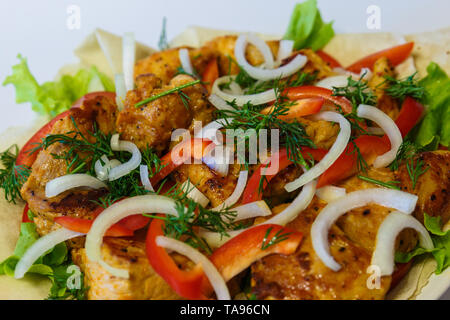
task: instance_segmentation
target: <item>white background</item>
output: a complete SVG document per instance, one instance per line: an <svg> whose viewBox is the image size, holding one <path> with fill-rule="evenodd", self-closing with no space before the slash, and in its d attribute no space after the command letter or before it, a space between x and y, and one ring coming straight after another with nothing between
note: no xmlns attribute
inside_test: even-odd
<svg viewBox="0 0 450 320"><path fill-rule="evenodd" d="M266 0L156 0L149 1L127 0L123 1L63 0L0 0L0 83L11 73L11 66L17 63L16 57L19 52L28 59L29 66L39 82L52 80L59 68L65 64L77 61L71 52L85 37L97 27L119 34L133 30L138 41L156 47L161 30L162 16L167 17L169 39L191 24L216 28L252 31L274 34L283 34L293 7L297 1L293 0L270 1ZM322 15L325 21L334 20L334 27L336 32L372 32L366 28L367 15L366 10L369 5L378 5L381 9L381 31L388 32L410 33L433 30L449 26L450 0L370 0L318 0ZM11 85L6 87L0 86L0 133L10 126L28 125L35 117L28 104L18 105L14 104L14 90ZM66 25L68 5L79 5L81 12L81 28L77 30L69 30Z"/></svg>

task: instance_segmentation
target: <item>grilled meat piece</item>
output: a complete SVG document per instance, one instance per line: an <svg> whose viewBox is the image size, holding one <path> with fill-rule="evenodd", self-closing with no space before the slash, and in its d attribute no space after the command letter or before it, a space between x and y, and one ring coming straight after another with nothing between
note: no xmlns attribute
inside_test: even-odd
<svg viewBox="0 0 450 320"><path fill-rule="evenodd" d="M153 74L162 80L163 84L168 84L172 78L176 76L180 71L181 63L179 57L179 50L183 48L174 48L152 54L148 57L137 62L135 66L134 73L136 80L140 75L149 74ZM202 75L209 61L216 58L216 53L208 48L203 47L198 49L183 47L188 49L191 62L193 68L197 74Z"/></svg>
<svg viewBox="0 0 450 320"><path fill-rule="evenodd" d="M67 162L63 159L57 159L54 155L61 156L71 148L69 146L59 143L51 144L47 149L40 151L31 169L31 173L28 179L21 189L21 194L23 198L29 205L30 210L38 216L35 219L38 232L43 235L53 230L53 219L58 216L67 215L77 217L83 217L88 218L96 206L91 200L96 200L106 192L106 190L70 190L48 200L45 196L45 187L48 182L53 179L67 174ZM105 133L110 133L114 131L114 126L116 111L116 106L114 101L106 97L99 97L85 102L80 108L72 109L67 117L63 118L56 123L52 129L51 134L66 134L76 129L73 121L75 121L77 127L90 142L94 142L95 138L88 132L93 132L95 122L100 130ZM79 155L83 159L91 159L88 154Z"/></svg>
<svg viewBox="0 0 450 320"><path fill-rule="evenodd" d="M425 152L416 156L413 163L416 168L418 161L423 161L423 169L428 170L418 177L415 187L413 189L413 182L408 171L406 163L402 164L396 173L395 178L401 182L401 186L403 191L415 194L419 197L416 208L413 214L417 219L423 223L424 212L431 216L441 216L443 224L448 222L450 218L450 151L442 151Z"/></svg>
<svg viewBox="0 0 450 320"><path fill-rule="evenodd" d="M212 121L212 116L214 109L206 99L206 92L202 85L199 84L183 89L183 94L189 97L183 99L179 93L175 93L161 97L151 102L136 108L135 104L145 99L174 88L178 86L186 84L195 80L191 77L186 75L179 75L172 79L168 85L162 85L162 81L153 75L148 74L139 76L136 80L136 89L128 92L125 102L125 109L120 112L117 119L117 130L121 135L121 139L130 141L134 143L141 149L152 146L160 155L168 148L173 130L183 128L193 130L194 126L194 121L202 121L203 126Z"/></svg>
<svg viewBox="0 0 450 320"><path fill-rule="evenodd" d="M219 205L231 195L236 186L240 168L240 164L230 164L229 172L227 176L224 177L219 175L204 164L186 164L180 166L174 173L175 180L179 182L183 182L189 179L191 183L197 187L211 202L212 207L215 207Z"/></svg>
<svg viewBox="0 0 450 320"><path fill-rule="evenodd" d="M389 288L391 277L382 277L379 289L368 289L367 280L371 274L366 272L371 260L371 252L360 246L347 238L340 228L335 225L331 228L329 235L330 251L333 256L342 267L337 273L324 265L313 250L310 234L310 228L319 211L326 205L315 197L309 207L287 226L303 233L304 239L294 254L286 256L276 254L268 256L253 264L251 268L252 276L252 291L258 299L298 299L302 300L321 299L382 299ZM275 213L281 210L274 210Z"/></svg>
<svg viewBox="0 0 450 320"><path fill-rule="evenodd" d="M395 120L398 115L400 110L400 106L396 100L390 96L385 93L385 91L389 85L386 81L386 76L395 77L395 73L394 68L386 57L380 57L374 64L373 71L373 75L368 83L369 87L373 90L377 98L377 107L388 115Z"/></svg>
<svg viewBox="0 0 450 320"><path fill-rule="evenodd" d="M137 300L151 299L168 300L181 299L170 287L152 268L149 263L145 253L145 243L140 241L116 238L105 238L102 247L102 256L105 262L115 267L128 270L131 278L127 279L118 278L112 275L97 263L88 260L86 253L84 248L72 249L72 255L73 261L79 266L85 276L85 284L88 289L87 296L89 300L128 300L132 299Z"/></svg>

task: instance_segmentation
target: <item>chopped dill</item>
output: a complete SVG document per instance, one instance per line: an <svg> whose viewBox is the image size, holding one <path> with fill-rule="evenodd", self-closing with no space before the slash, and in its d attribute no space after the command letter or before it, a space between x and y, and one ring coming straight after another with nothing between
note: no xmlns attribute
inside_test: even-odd
<svg viewBox="0 0 450 320"><path fill-rule="evenodd" d="M400 190L400 187L395 184L400 184L400 182L398 181L391 181L385 182L375 179L366 176L358 175L357 176L358 178L365 181L391 189Z"/></svg>
<svg viewBox="0 0 450 320"><path fill-rule="evenodd" d="M277 232L276 233L270 240L268 238L270 234L273 229L273 227L269 227L266 232L266 233L262 242L261 248L262 250L266 250L270 247L288 239L291 232L285 232L284 231L284 234L282 229Z"/></svg>
<svg viewBox="0 0 450 320"><path fill-rule="evenodd" d="M380 85L385 83L389 84L385 91L390 96L397 99L402 100L407 96L409 96L418 100L422 100L425 95L425 88L419 84L415 77L417 73L416 71L415 73L407 77L408 78L398 80L394 78L389 76L385 76L386 80L382 83Z"/></svg>
<svg viewBox="0 0 450 320"><path fill-rule="evenodd" d="M169 46L167 38L167 28L166 26L167 22L167 18L165 17L163 17L162 26L162 28L159 39L158 46L160 50L161 51L166 50Z"/></svg>
<svg viewBox="0 0 450 320"><path fill-rule="evenodd" d="M362 74L358 81L351 78L350 75L347 79L347 87L333 87L333 95L346 97L352 104L354 112L358 106L358 105L363 104L374 105L376 102L376 96L369 87L367 82L364 78L365 74Z"/></svg>
<svg viewBox="0 0 450 320"><path fill-rule="evenodd" d="M13 145L5 151L0 154L0 161L3 167L0 170L0 186L4 191L4 195L6 200L11 203L15 204L17 199L21 199L20 190L28 178L31 172L30 168L28 166L20 165L16 165L16 161L19 151L18 145Z"/></svg>

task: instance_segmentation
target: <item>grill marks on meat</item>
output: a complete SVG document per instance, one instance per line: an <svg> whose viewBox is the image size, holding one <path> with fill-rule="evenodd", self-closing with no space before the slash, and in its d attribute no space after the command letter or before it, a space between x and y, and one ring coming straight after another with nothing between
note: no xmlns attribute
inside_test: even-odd
<svg viewBox="0 0 450 320"><path fill-rule="evenodd" d="M214 108L207 101L205 88L199 84L183 89L183 93L189 97L187 100L188 106L184 105L183 101L179 94L175 93L161 97L147 104L137 108L134 105L142 100L182 85L186 84L195 80L191 77L186 75L179 75L172 79L168 85L163 85L161 80L150 74L140 75L136 80L136 90L128 91L125 103L126 108L119 113L117 120L117 130L121 135L121 139L131 141L141 149L148 147L152 147L161 155L169 146L173 130L181 128L189 129L193 130L194 125L194 121L202 121L203 126L212 121Z"/></svg>
<svg viewBox="0 0 450 320"><path fill-rule="evenodd" d="M55 178L67 174L67 168L65 160L61 159L55 159L54 155L62 155L71 147L58 143L54 143L45 150L40 151L32 167L30 176L21 189L21 194L23 198L29 205L30 209L37 215L36 220L38 232L42 235L47 233L53 230L53 219L58 216L66 215L78 217L89 217L92 211L97 206L90 200L95 200L106 192L105 190L98 190L94 191L84 190L76 190L67 191L55 197L48 199L45 196L45 187L46 183ZM98 97L84 103L84 105L76 109L71 109L70 115L57 122L52 129L51 134L65 134L76 129L72 121L74 120L78 128L89 141L94 142L94 138L88 133L93 131L95 121L98 125L99 129L106 133L113 133L116 110L115 102L106 97ZM89 155L82 155L83 159Z"/></svg>
<svg viewBox="0 0 450 320"><path fill-rule="evenodd" d="M148 261L145 252L145 246L144 242L126 239L112 238L105 238L102 247L102 256L104 261L114 267L128 270L130 276L129 280L113 276L97 263L88 260L86 253L84 248L72 249L72 255L73 261L79 266L85 275L85 283L89 288L87 294L89 300L128 300L132 299L139 300L149 299L172 300L180 298L160 276L153 270Z"/></svg>
<svg viewBox="0 0 450 320"><path fill-rule="evenodd" d="M252 292L260 299L299 299L303 300L320 299L382 299L389 288L390 282L390 277L382 277L380 289L368 289L366 283L370 274L366 273L367 268L370 264L371 252L348 239L342 230L335 225L331 229L329 235L330 250L332 255L342 267L338 272L334 272L323 264L314 251L311 240L310 233L311 225L320 210L324 207L325 203L315 197L309 207L287 226L304 234L304 239L294 254L286 256L276 254L268 256L253 264L251 269L252 273ZM275 208L274 212L279 211Z"/></svg>

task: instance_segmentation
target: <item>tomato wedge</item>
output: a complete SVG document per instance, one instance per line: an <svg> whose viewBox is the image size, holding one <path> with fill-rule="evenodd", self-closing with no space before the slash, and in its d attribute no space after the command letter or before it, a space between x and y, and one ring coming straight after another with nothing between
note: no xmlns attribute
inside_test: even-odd
<svg viewBox="0 0 450 320"><path fill-rule="evenodd" d="M332 90L324 88L313 86L299 86L297 87L291 87L284 90L283 95L287 97L290 100L297 100L307 98L321 98L326 100L332 103L340 106L345 113L349 113L352 112L352 105L350 101L344 97L340 96L333 96Z"/></svg>
<svg viewBox="0 0 450 320"><path fill-rule="evenodd" d="M219 76L219 72L217 59L212 59L207 65L202 75L202 82L208 91L209 94L211 94L213 85L216 80Z"/></svg>
<svg viewBox="0 0 450 320"><path fill-rule="evenodd" d="M146 241L146 252L148 260L153 268L170 286L178 295L188 299L207 299L202 292L202 285L204 277L204 273L200 264L188 271L181 270L163 247L159 247L156 243L156 238L161 235L164 235L163 231L164 223L163 219L154 218L152 221L148 230Z"/></svg>
<svg viewBox="0 0 450 320"><path fill-rule="evenodd" d="M70 230L86 234L88 233L92 225L94 220L90 220L72 217L66 216L56 217L54 221L64 227ZM133 231L119 224L115 224L109 228L105 234L105 236L116 237L133 236Z"/></svg>
<svg viewBox="0 0 450 320"><path fill-rule="evenodd" d="M277 118L283 120L294 119L300 117L314 114L320 111L325 101L323 98L315 98L308 98L297 100L293 105L289 106L289 110L287 114L279 115L278 114ZM260 111L261 114L268 114L272 112L274 108L272 105Z"/></svg>
<svg viewBox="0 0 450 320"><path fill-rule="evenodd" d="M414 46L414 42L410 42L396 46L374 53L363 58L357 61L351 65L346 68L349 71L356 73L360 73L362 68L368 68L372 70L374 64L379 58L383 57L387 57L392 65L396 66L404 61L410 55L412 51Z"/></svg>
<svg viewBox="0 0 450 320"><path fill-rule="evenodd" d="M337 60L330 55L323 51L322 50L318 50L317 52L316 50L316 54L322 58L331 68L341 68L342 66Z"/></svg>
<svg viewBox="0 0 450 320"><path fill-rule="evenodd" d="M208 149L206 148L213 142L207 139L197 138L190 138L192 139L185 140L178 144L168 153L161 158L161 165L163 168L150 179L152 185L154 186L168 175L179 166L184 163L188 160L192 158L199 160L204 156Z"/></svg>
<svg viewBox="0 0 450 320"><path fill-rule="evenodd" d="M289 255L295 252L303 238L303 234L295 231L289 228L273 224L264 224L252 227L244 231L224 244L213 252L209 258L216 267L223 277L225 281L228 281L245 269L249 267L252 263L268 255L273 254ZM204 292L207 294L212 291L209 281L205 277L204 284Z"/></svg>
<svg viewBox="0 0 450 320"><path fill-rule="evenodd" d="M272 155L268 165L264 164L260 164L256 169L250 178L245 189L244 190L241 203L244 204L260 200L262 199L263 195L261 191L260 185L261 179L262 181L262 189L263 191L268 184L276 175L278 173L293 163L288 158L287 150L283 148L276 154ZM302 154L306 160L311 160L311 155L314 160L320 160L326 155L327 151L323 149L314 149L306 147L302 147ZM275 174L266 174L264 179L262 179L262 174L264 173L264 169L270 167L274 160L278 160L278 168Z"/></svg>
<svg viewBox="0 0 450 320"><path fill-rule="evenodd" d="M51 120L35 133L25 144L20 151L17 157L16 161L16 165L22 165L26 166L31 167L38 155L38 150L32 153L30 152L36 145L40 143L45 136L50 133L55 123L59 120L69 115L70 109L61 113ZM115 99L115 92L93 92L87 94L79 99L73 104L71 108L77 108L81 106L83 102L94 98L98 96L102 96L109 97Z"/></svg>

